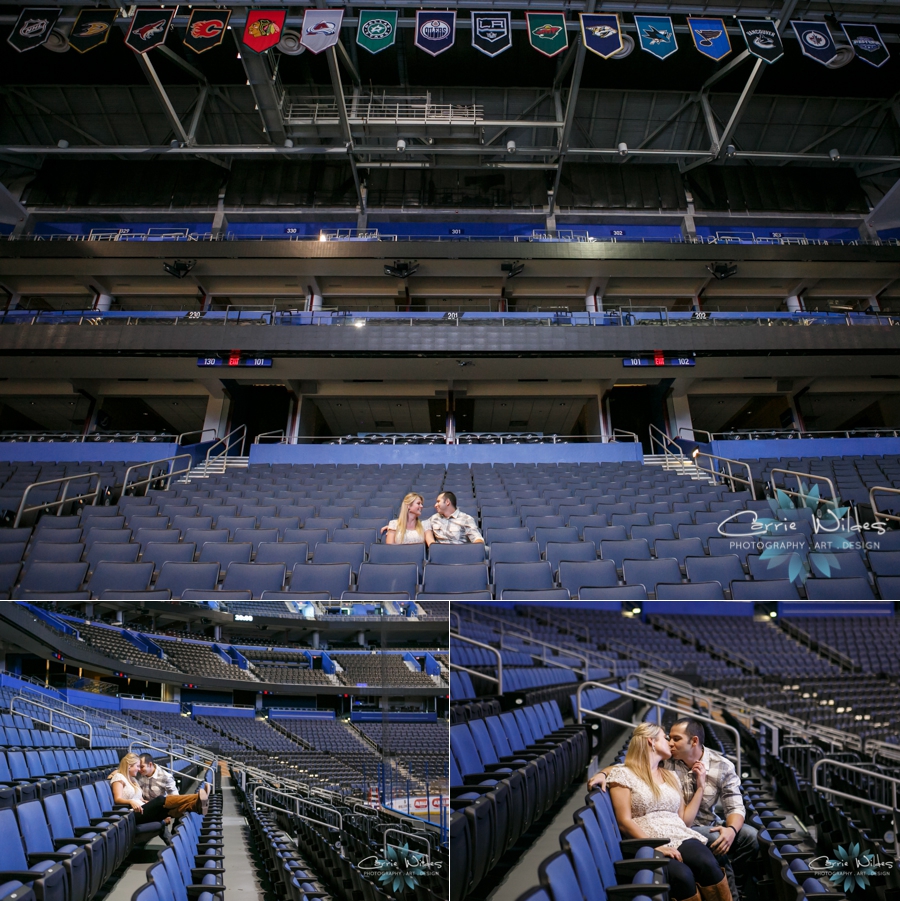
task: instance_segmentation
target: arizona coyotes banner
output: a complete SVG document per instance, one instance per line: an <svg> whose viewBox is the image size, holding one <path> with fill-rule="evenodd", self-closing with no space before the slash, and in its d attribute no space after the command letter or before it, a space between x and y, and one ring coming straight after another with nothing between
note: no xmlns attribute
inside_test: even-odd
<svg viewBox="0 0 900 901"><path fill-rule="evenodd" d="M185 32L184 44L196 53L200 54L221 44L231 15L231 9L198 9L193 10Z"/></svg>
<svg viewBox="0 0 900 901"><path fill-rule="evenodd" d="M615 14L593 14L581 13L582 40L587 49L606 59L618 53L623 47L619 17Z"/></svg>
<svg viewBox="0 0 900 901"><path fill-rule="evenodd" d="M117 10L104 9L82 9L75 22L68 38L69 44L73 49L80 53L85 53L106 42L117 15Z"/></svg>
<svg viewBox="0 0 900 901"><path fill-rule="evenodd" d="M137 9L134 14L125 43L134 51L142 54L164 43L173 18L176 12L176 8L163 8L159 9Z"/></svg>
<svg viewBox="0 0 900 901"><path fill-rule="evenodd" d="M317 54L328 48L336 45L339 39L344 9L309 9L305 11L301 33L301 44L313 53Z"/></svg>
<svg viewBox="0 0 900 901"><path fill-rule="evenodd" d="M415 45L430 55L434 57L444 52L452 47L455 39L456 11L441 11L419 10L416 14L416 26Z"/></svg>
<svg viewBox="0 0 900 901"><path fill-rule="evenodd" d="M472 46L491 58L495 57L512 47L511 12L472 12Z"/></svg>
<svg viewBox="0 0 900 901"><path fill-rule="evenodd" d="M730 54L732 50L729 37L723 20L719 18L689 18L687 20L697 51L717 61Z"/></svg>
<svg viewBox="0 0 900 901"><path fill-rule="evenodd" d="M46 42L53 27L61 14L61 8L25 8L21 12L7 40L18 52L24 52L40 46Z"/></svg>
<svg viewBox="0 0 900 901"><path fill-rule="evenodd" d="M739 22L749 53L769 63L776 61L782 57L784 52L782 41L775 24L769 20L749 20L743 19Z"/></svg>
<svg viewBox="0 0 900 901"><path fill-rule="evenodd" d="M374 54L393 45L396 39L398 14L397 10L360 10L357 37L357 44Z"/></svg>
<svg viewBox="0 0 900 901"><path fill-rule="evenodd" d="M547 57L554 57L566 49L568 44L565 15L561 13L536 13L526 12L526 18L529 40L533 48Z"/></svg>
<svg viewBox="0 0 900 901"><path fill-rule="evenodd" d="M659 16L641 16L635 14L634 18L638 33L641 48L660 59L664 59L677 51L677 42L671 18Z"/></svg>
<svg viewBox="0 0 900 901"><path fill-rule="evenodd" d="M863 61L877 68L882 66L889 58L890 54L884 43L877 26L873 24L842 24L842 29L853 47L856 54Z"/></svg>
<svg viewBox="0 0 900 901"><path fill-rule="evenodd" d="M837 48L826 23L810 21L792 21L791 24L801 48L803 54L826 66L837 56Z"/></svg>
<svg viewBox="0 0 900 901"><path fill-rule="evenodd" d="M257 53L261 53L275 46L281 38L286 16L286 9L261 9L259 10L248 10L243 39L243 44L249 49Z"/></svg>

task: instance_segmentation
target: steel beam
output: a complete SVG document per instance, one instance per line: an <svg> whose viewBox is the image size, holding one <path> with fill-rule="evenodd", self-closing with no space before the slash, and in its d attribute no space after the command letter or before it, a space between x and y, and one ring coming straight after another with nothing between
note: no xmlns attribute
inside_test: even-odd
<svg viewBox="0 0 900 901"><path fill-rule="evenodd" d="M184 144L189 143L188 135L184 128L180 119L151 61L145 52L136 54L139 63L164 112L169 123L178 140Z"/></svg>
<svg viewBox="0 0 900 901"><path fill-rule="evenodd" d="M242 47L237 30L231 29L247 79L247 84L250 88L262 122L263 130L268 140L277 146L282 146L287 138L283 119L281 102L275 88L274 77L269 60L268 53L257 54Z"/></svg>
<svg viewBox="0 0 900 901"><path fill-rule="evenodd" d="M196 133L209 93L209 86L203 85L195 102L193 113L187 136L187 142L190 146L196 144Z"/></svg>

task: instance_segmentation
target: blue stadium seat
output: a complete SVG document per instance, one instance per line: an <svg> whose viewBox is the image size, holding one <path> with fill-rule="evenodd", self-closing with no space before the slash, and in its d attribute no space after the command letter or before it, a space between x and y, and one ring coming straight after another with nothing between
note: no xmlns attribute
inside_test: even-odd
<svg viewBox="0 0 900 901"><path fill-rule="evenodd" d="M632 586L604 587L584 587L579 591L579 600L647 600L647 593L642 584Z"/></svg>
<svg viewBox="0 0 900 901"><path fill-rule="evenodd" d="M327 564L298 564L293 568L290 581L291 591L312 592L328 592L332 598L340 598L344 591L350 589L351 577L351 568L349 563L331 563Z"/></svg>
<svg viewBox="0 0 900 901"><path fill-rule="evenodd" d="M547 543L545 550L545 555L554 575L558 572L560 563L564 561L575 562L591 562L597 560L597 553L593 542L573 542L557 543L552 541ZM492 558L492 564L497 562Z"/></svg>
<svg viewBox="0 0 900 901"><path fill-rule="evenodd" d="M579 538L577 529L573 527L539 527L534 530L534 539L538 545L542 554L546 553L546 547L549 542L562 543L579 543Z"/></svg>
<svg viewBox="0 0 900 901"><path fill-rule="evenodd" d="M553 577L550 565L547 561L529 563L496 563L493 568L495 588L495 593L500 597L505 590L509 589L534 591L541 590L551 590L554 586Z"/></svg>
<svg viewBox="0 0 900 901"><path fill-rule="evenodd" d="M26 571L36 562L40 561L53 562L79 562L84 552L84 546L79 543L71 544L46 543L42 541L36 541L32 544L24 565Z"/></svg>
<svg viewBox="0 0 900 901"><path fill-rule="evenodd" d="M717 582L699 582L683 583L679 582L674 584L664 583L658 583L655 590L657 600L724 600L724 595L723 587Z"/></svg>
<svg viewBox="0 0 900 901"><path fill-rule="evenodd" d="M567 526L576 528L580 538L584 538L584 528L603 528L609 525L606 514L592 514L590 515L573 515L568 517L567 522Z"/></svg>
<svg viewBox="0 0 900 901"><path fill-rule="evenodd" d="M75 592L79 590L87 572L88 562L57 563L40 561L33 564L23 576L17 592L23 592L27 590L36 592L57 593Z"/></svg>
<svg viewBox="0 0 900 901"><path fill-rule="evenodd" d="M531 534L528 529L524 527L518 528L492 529L485 529L484 536L485 542L489 545L496 543L507 542L522 542L531 540Z"/></svg>
<svg viewBox="0 0 900 901"><path fill-rule="evenodd" d="M488 589L488 567L483 564L462 564L440 565L432 563L427 563L424 569L423 580L423 591L431 593L454 593L477 592Z"/></svg>
<svg viewBox="0 0 900 901"><path fill-rule="evenodd" d="M354 575L358 574L360 567L365 559L365 545L361 543L348 544L338 542L318 543L313 552L312 563L317 564L340 564L345 563L349 564Z"/></svg>
<svg viewBox="0 0 900 901"><path fill-rule="evenodd" d="M621 541L627 540L626 529L622 526L610 526L600 527L586 526L582 533L584 541L592 541L599 548L600 542L604 540Z"/></svg>
<svg viewBox="0 0 900 901"><path fill-rule="evenodd" d="M332 542L349 543L362 543L365 547L366 554L368 554L372 545L376 543L377 539L377 530L373 528L367 529L357 529L345 528L336 530L332 536Z"/></svg>
<svg viewBox="0 0 900 901"><path fill-rule="evenodd" d="M95 543L85 553L84 558L89 564L89 573L94 571L98 563L103 562L136 563L140 549L140 545L134 543L128 544L107 544Z"/></svg>
<svg viewBox="0 0 900 901"><path fill-rule="evenodd" d="M401 592L406 593L411 599L415 594L418 582L418 567L416 563L387 563L381 564L368 562L361 565L358 577L356 591L361 594L366 593L375 593L380 594Z"/></svg>
<svg viewBox="0 0 900 901"><path fill-rule="evenodd" d="M296 529L285 529L283 543L306 543L311 552L318 544L327 542L328 538L328 534L327 530L321 529L308 529L304 528Z"/></svg>
<svg viewBox="0 0 900 901"><path fill-rule="evenodd" d="M628 539L616 541L604 540L600 542L599 549L601 559L607 559L615 562L617 569L622 569L625 560L650 560L651 556L648 542L644 539Z"/></svg>
<svg viewBox="0 0 900 901"><path fill-rule="evenodd" d="M296 564L305 564L308 559L308 549L306 544L302 543L278 542L273 541L260 543L256 550L255 563L280 563L285 565L287 571L291 571Z"/></svg>
<svg viewBox="0 0 900 901"><path fill-rule="evenodd" d="M900 577L896 576L879 576L875 579L880 597L884 600L892 600L896 601L900 600Z"/></svg>
<svg viewBox="0 0 900 901"><path fill-rule="evenodd" d="M868 555L869 563L873 573L877 576L900 576L900 550L869 550ZM885 539L876 535L869 539L873 543L878 543L880 547L880 543Z"/></svg>
<svg viewBox="0 0 900 901"><path fill-rule="evenodd" d="M572 597L566 589L558 588L538 590L504 589L499 592L498 599L507 600L568 600Z"/></svg>
<svg viewBox="0 0 900 901"><path fill-rule="evenodd" d="M651 560L645 560L625 559L623 567L624 582L629 585L643 585L648 592L655 592L657 584L661 582L670 583L681 583L681 577L680 568L676 559L672 558L659 558Z"/></svg>
<svg viewBox="0 0 900 901"><path fill-rule="evenodd" d="M685 558L685 566L688 579L691 583L697 582L718 581L724 588L732 583L746 578L739 559L736 554L726 556L690 557Z"/></svg>
<svg viewBox="0 0 900 901"><path fill-rule="evenodd" d="M457 592L418 592L415 600L467 601L465 600L492 600L493 597L490 591L483 591Z"/></svg>
<svg viewBox="0 0 900 901"><path fill-rule="evenodd" d="M21 897L26 897L29 891L39 894L41 901L69 901L67 882L67 875L61 862L48 858L27 858L16 816L12 809L1 809L0 814L0 833L5 839L0 845L0 877L4 890L15 892L15 888L10 881L21 881L28 887Z"/></svg>
<svg viewBox="0 0 900 901"><path fill-rule="evenodd" d="M471 543L456 545L434 542L428 550L428 563L443 565L454 564L484 564L486 553L486 545L481 543Z"/></svg>
<svg viewBox="0 0 900 901"><path fill-rule="evenodd" d="M259 544L263 542L278 542L278 533L277 529L266 529L240 528L235 530L234 539L234 543L250 543L252 547L253 555L257 553Z"/></svg>
<svg viewBox="0 0 900 901"><path fill-rule="evenodd" d="M154 567L152 563L120 562L113 562L101 561L97 566L88 584L88 588L95 597L106 591L118 590L123 591L142 591L147 589L153 575Z"/></svg>
<svg viewBox="0 0 900 901"><path fill-rule="evenodd" d="M154 571L158 572L163 564L168 561L177 562L192 562L195 555L196 546L192 543L157 543L152 541L143 546L141 557L141 562L151 562L154 566Z"/></svg>
<svg viewBox="0 0 900 901"><path fill-rule="evenodd" d="M222 587L222 591L250 591L254 599L259 599L264 591L278 591L283 589L285 580L285 565L281 563L263 563L233 562L228 565Z"/></svg>
<svg viewBox="0 0 900 901"><path fill-rule="evenodd" d="M731 582L732 600L764 601L769 600L792 600L799 599L799 593L796 585L786 579L757 582L746 581L742 580Z"/></svg>
<svg viewBox="0 0 900 901"><path fill-rule="evenodd" d="M677 560L681 568L685 568L685 559L689 556L704 557L704 550L702 542L698 537L680 539L660 539L656 541L655 551L658 558L673 558Z"/></svg>
<svg viewBox="0 0 900 901"><path fill-rule="evenodd" d="M646 539L650 546L651 550L659 556L661 555L655 551L655 544L657 540L673 540L675 536L673 528L670 524L659 524L661 525L639 526L633 526L631 530L631 537L634 539Z"/></svg>
<svg viewBox="0 0 900 901"><path fill-rule="evenodd" d="M239 543L214 541L204 543L201 547L198 562L203 563L218 563L220 570L220 576L223 576L229 565L234 562L249 563L252 555L252 545L248 542Z"/></svg>
<svg viewBox="0 0 900 901"><path fill-rule="evenodd" d="M424 543L413 544L393 545L375 544L370 547L369 552L368 562L373 564L392 563L416 563L420 582L424 570L425 558L425 547Z"/></svg>
<svg viewBox="0 0 900 901"><path fill-rule="evenodd" d="M209 592L214 591L219 577L219 562L173 562L169 561L162 564L159 574L154 587L158 590L170 590L174 599L180 598L183 592L189 589L197 589Z"/></svg>
<svg viewBox="0 0 900 901"><path fill-rule="evenodd" d="M807 580L806 585L807 596L809 600L870 600L875 599L874 592L867 579L856 577L858 578L817 578Z"/></svg>
<svg viewBox="0 0 900 901"><path fill-rule="evenodd" d="M567 589L572 596L580 596L584 588L599 588L616 587L618 583L615 562L610 560L595 560L591 561L561 561L559 567L559 582L560 586Z"/></svg>

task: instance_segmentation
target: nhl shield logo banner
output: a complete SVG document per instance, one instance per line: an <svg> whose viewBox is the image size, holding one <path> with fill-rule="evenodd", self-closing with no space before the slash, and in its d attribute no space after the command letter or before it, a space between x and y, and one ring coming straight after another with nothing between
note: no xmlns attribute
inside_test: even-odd
<svg viewBox="0 0 900 901"><path fill-rule="evenodd" d="M232 11L228 9L198 9L193 10L185 32L184 44L196 53L202 53L221 44Z"/></svg>
<svg viewBox="0 0 900 901"><path fill-rule="evenodd" d="M398 11L394 10L360 10L357 37L357 44L374 54L394 44L396 39Z"/></svg>
<svg viewBox="0 0 900 901"><path fill-rule="evenodd" d="M500 12L480 13L472 12L472 46L491 58L495 57L512 47L511 12Z"/></svg>
<svg viewBox="0 0 900 901"><path fill-rule="evenodd" d="M262 10L248 10L242 43L249 49L258 53L264 52L277 44L281 38L286 16L286 9L266 9Z"/></svg>
<svg viewBox="0 0 900 901"><path fill-rule="evenodd" d="M740 25L749 53L769 63L776 61L784 54L783 45L774 22L767 20L738 20Z"/></svg>
<svg viewBox="0 0 900 901"><path fill-rule="evenodd" d="M164 43L173 18L176 12L176 8L160 9L137 9L133 16L130 29L124 42L135 52L144 53Z"/></svg>
<svg viewBox="0 0 900 901"><path fill-rule="evenodd" d="M79 13L69 36L69 45L79 53L84 53L106 42L117 15L117 10L84 9Z"/></svg>
<svg viewBox="0 0 900 901"><path fill-rule="evenodd" d="M581 19L582 39L586 48L606 60L621 50L623 46L618 15L604 15L581 13Z"/></svg>
<svg viewBox="0 0 900 901"><path fill-rule="evenodd" d="M800 45L803 54L825 65L831 62L837 55L837 50L827 25L823 22L801 21L792 21L791 24Z"/></svg>
<svg viewBox="0 0 900 901"><path fill-rule="evenodd" d="M634 18L638 33L641 48L660 59L664 59L676 52L678 48L673 25L670 17L643 16L635 15Z"/></svg>
<svg viewBox="0 0 900 901"><path fill-rule="evenodd" d="M61 8L25 8L21 12L8 38L8 43L18 51L23 52L40 46L46 42L52 29L61 14Z"/></svg>
<svg viewBox="0 0 900 901"><path fill-rule="evenodd" d="M301 33L301 44L315 54L319 53L328 48L336 45L339 38L343 15L343 9L309 9L305 11Z"/></svg>
<svg viewBox="0 0 900 901"><path fill-rule="evenodd" d="M526 20L530 43L535 50L548 57L553 57L565 50L568 46L568 40L566 26L565 15L561 13L536 13L526 12Z"/></svg>
<svg viewBox="0 0 900 901"><path fill-rule="evenodd" d="M872 24L842 24L842 29L853 47L856 54L863 61L877 68L882 66L889 58L889 52L883 41L876 25Z"/></svg>
<svg viewBox="0 0 900 901"><path fill-rule="evenodd" d="M439 11L419 10L416 14L416 28L415 45L430 55L435 57L452 47L455 39L456 11Z"/></svg>
<svg viewBox="0 0 900 901"><path fill-rule="evenodd" d="M729 37L723 20L719 18L688 18L688 23L696 48L700 53L718 61L730 54L732 50Z"/></svg>

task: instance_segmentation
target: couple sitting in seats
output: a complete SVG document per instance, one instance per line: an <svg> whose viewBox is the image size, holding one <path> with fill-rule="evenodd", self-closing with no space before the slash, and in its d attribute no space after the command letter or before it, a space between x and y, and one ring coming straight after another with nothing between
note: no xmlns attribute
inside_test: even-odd
<svg viewBox="0 0 900 901"><path fill-rule="evenodd" d="M420 518L424 504L423 496L415 493L409 493L403 498L398 517L382 529L382 533L386 533L385 544L412 544L423 543L428 546L435 542L452 544L485 543L473 517L457 509L457 496L448 490L438 495L434 506L437 513L422 522Z"/></svg>

